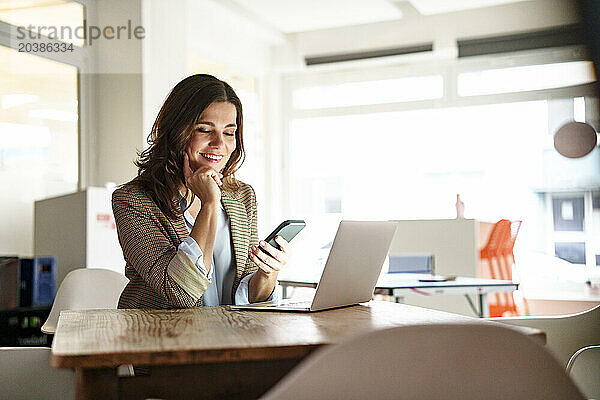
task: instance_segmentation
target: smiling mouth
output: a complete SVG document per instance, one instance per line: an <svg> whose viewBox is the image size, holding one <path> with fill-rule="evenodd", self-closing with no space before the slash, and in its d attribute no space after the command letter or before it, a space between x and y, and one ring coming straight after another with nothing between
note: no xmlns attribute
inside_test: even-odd
<svg viewBox="0 0 600 400"><path fill-rule="evenodd" d="M210 162L219 162L223 157L223 155L214 154L206 153L199 153L200 155Z"/></svg>

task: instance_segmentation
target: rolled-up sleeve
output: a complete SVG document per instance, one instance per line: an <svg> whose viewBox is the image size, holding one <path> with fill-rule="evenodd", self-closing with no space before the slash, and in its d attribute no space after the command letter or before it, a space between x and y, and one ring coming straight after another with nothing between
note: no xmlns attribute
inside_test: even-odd
<svg viewBox="0 0 600 400"><path fill-rule="evenodd" d="M189 235L178 247L178 249L184 252L201 272L206 276L208 276L205 265L204 264L203 253L196 241Z"/></svg>
<svg viewBox="0 0 600 400"><path fill-rule="evenodd" d="M242 305L249 304L249 282L256 272L250 274L245 276L240 282L235 294L235 305ZM276 291L277 285L276 285L269 298L263 301L269 301L276 302L278 301L277 290Z"/></svg>
<svg viewBox="0 0 600 400"><path fill-rule="evenodd" d="M207 277L205 271L200 271L198 268L196 263L192 261L190 257L185 251L178 249L177 253L167 266L167 275L171 278L187 293L193 298L195 303L204 294L211 282ZM200 262L202 262L202 257L200 257Z"/></svg>

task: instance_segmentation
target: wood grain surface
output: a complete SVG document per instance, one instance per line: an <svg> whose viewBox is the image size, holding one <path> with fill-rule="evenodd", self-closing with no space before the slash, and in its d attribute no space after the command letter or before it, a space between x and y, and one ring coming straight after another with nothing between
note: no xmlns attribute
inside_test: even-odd
<svg viewBox="0 0 600 400"><path fill-rule="evenodd" d="M56 333L53 340L51 366L58 368L111 368L121 364L158 365L191 364L270 360L300 359L321 345L335 343L351 336L371 330L400 325L439 323L453 323L494 324L494 322L408 305L382 301L372 301L367 304L313 313L238 311L229 310L228 306L204 307L176 310L89 310L61 312ZM545 334L535 329L514 328L545 343Z"/></svg>

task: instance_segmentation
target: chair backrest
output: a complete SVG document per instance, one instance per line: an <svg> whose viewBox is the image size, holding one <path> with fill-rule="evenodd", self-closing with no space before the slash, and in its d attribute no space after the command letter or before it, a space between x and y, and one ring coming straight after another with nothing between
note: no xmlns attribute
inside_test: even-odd
<svg viewBox="0 0 600 400"><path fill-rule="evenodd" d="M356 399L374 398L379 399L443 399L450 400L484 398L489 400L502 399L583 399L582 395L557 362L540 344L522 334L498 324L434 324L397 327L374 331L316 351L285 377L272 389L264 395L263 400L333 398Z"/></svg>
<svg viewBox="0 0 600 400"><path fill-rule="evenodd" d="M486 244L480 251L480 258L481 272L483 277L488 277L493 279L512 280L512 266L514 262L514 257L512 252L521 223L521 221L516 221L512 222L506 219L502 219L495 223L492 229ZM489 315L493 317L498 317L504 315L518 315L519 311L513 297L513 293L492 293L487 295L489 306Z"/></svg>
<svg viewBox="0 0 600 400"><path fill-rule="evenodd" d="M103 309L116 309L120 295L129 280L124 275L111 270L103 269L82 268L71 271L67 274L60 286L57 293L49 315L41 330L45 333L55 333L60 312L64 310Z"/></svg>
<svg viewBox="0 0 600 400"><path fill-rule="evenodd" d="M588 399L600 399L600 345L588 346L578 350L570 359L566 371L571 377L579 388Z"/></svg>
<svg viewBox="0 0 600 400"><path fill-rule="evenodd" d="M513 252L515 243L521 226L522 222L521 220L511 221L510 225L509 234L506 239L503 250L503 254L512 256L514 263L514 254Z"/></svg>
<svg viewBox="0 0 600 400"><path fill-rule="evenodd" d="M511 221L503 219L495 223L494 227L493 227L487 242L485 246L480 250L480 258L483 259L495 257L501 254L504 246L506 242L506 238L510 236Z"/></svg>
<svg viewBox="0 0 600 400"><path fill-rule="evenodd" d="M28 347L8 348L0 348L0 398L19 400L39 399L54 400L67 400L74 399L75 378L72 370L54 369L50 368L50 349L45 347Z"/></svg>
<svg viewBox="0 0 600 400"><path fill-rule="evenodd" d="M563 316L510 317L494 318L494 321L519 326L531 327L542 330L546 333L547 342L546 346L565 367L570 357L579 349L586 346L600 344L600 305L589 310L575 314Z"/></svg>

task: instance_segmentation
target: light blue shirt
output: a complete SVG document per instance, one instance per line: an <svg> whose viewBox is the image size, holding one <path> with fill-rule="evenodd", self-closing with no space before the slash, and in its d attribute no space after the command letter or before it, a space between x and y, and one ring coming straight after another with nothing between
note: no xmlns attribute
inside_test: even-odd
<svg viewBox="0 0 600 400"><path fill-rule="evenodd" d="M236 267L233 256L229 217L221 204L219 211L213 254L212 266L207 274L202 251L195 240L190 235L179 245L178 249L183 251L197 267L211 282L203 296L203 306L213 306L225 304L231 304L233 283L236 275ZM254 274L249 274L242 279L235 293L234 299L235 305L249 304L248 293L249 282ZM184 218L188 232L192 230L195 220L186 208L188 203L183 197L180 201L181 209L184 213ZM275 289L267 301L276 301L276 293Z"/></svg>

